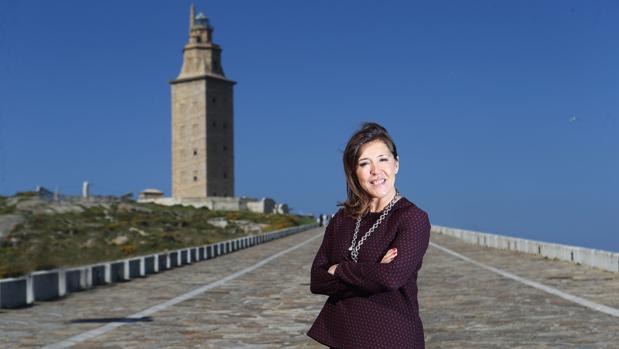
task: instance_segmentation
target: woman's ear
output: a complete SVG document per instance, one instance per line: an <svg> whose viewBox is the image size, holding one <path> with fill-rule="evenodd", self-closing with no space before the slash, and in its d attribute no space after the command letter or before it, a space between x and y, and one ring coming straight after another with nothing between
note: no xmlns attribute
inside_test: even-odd
<svg viewBox="0 0 619 349"><path fill-rule="evenodd" d="M399 170L399 157L400 156L396 157L395 170L395 174L397 174Z"/></svg>

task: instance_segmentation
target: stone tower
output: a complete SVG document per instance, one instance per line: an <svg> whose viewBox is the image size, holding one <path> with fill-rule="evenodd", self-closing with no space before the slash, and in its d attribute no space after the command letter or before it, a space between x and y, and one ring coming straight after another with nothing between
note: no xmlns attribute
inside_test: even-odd
<svg viewBox="0 0 619 349"><path fill-rule="evenodd" d="M190 9L189 28L189 39L183 50L183 64L179 76L171 82L172 108L172 196L176 198L203 198L211 196L234 196L233 102L233 87L235 82L226 78L221 63L221 47L212 41L213 28L203 13L196 14L193 4Z"/></svg>

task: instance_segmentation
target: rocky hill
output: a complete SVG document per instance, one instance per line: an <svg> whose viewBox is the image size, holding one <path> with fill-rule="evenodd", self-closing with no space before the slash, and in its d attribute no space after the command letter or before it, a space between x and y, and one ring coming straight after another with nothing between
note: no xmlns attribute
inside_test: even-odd
<svg viewBox="0 0 619 349"><path fill-rule="evenodd" d="M249 212L212 211L205 208L200 209L178 206L166 207L153 204L140 204L133 201L100 202L89 200L50 200L39 197L36 193L26 192L10 197L0 197L0 278L19 276L30 271L87 264L166 250L211 243L250 234L254 234L312 222L312 218L289 215L268 215Z"/></svg>

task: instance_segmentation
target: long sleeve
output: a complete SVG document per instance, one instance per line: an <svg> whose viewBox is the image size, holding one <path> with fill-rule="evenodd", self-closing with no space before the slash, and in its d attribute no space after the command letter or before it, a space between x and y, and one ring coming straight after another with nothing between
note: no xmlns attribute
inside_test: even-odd
<svg viewBox="0 0 619 349"><path fill-rule="evenodd" d="M346 284L354 285L371 294L399 289L413 277L420 267L429 243L430 229L431 228L427 213L418 209L411 208L405 211L399 219L397 236L390 247L398 248L398 256L390 263L385 264L370 262L357 263L350 261L346 261L339 264L334 275Z"/></svg>
<svg viewBox="0 0 619 349"><path fill-rule="evenodd" d="M324 235L322 243L316 255L311 268L311 274L310 289L312 293L338 297L339 298L345 298L360 295L354 290L354 286L346 284L334 276L328 273L328 269L334 264L336 264L340 261L334 261L330 256L332 252L331 247L334 237L334 228L336 225L337 215L329 222Z"/></svg>

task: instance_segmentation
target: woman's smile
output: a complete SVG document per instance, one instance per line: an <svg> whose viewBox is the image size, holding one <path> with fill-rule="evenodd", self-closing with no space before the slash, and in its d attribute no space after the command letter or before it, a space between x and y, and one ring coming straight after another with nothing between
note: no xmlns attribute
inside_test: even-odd
<svg viewBox="0 0 619 349"><path fill-rule="evenodd" d="M371 184L376 185L381 185L385 183L386 181L386 179L384 178L380 178L382 179L377 179L370 182Z"/></svg>

